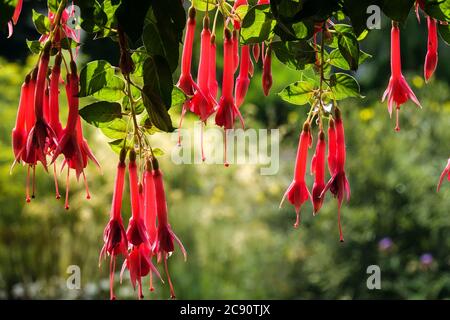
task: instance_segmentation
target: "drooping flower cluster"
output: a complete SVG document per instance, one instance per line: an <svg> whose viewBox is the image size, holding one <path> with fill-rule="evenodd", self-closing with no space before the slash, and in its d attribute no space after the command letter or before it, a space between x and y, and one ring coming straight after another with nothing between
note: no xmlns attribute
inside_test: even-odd
<svg viewBox="0 0 450 320"><path fill-rule="evenodd" d="M110 219L104 231L104 244L100 254L100 261L110 255L110 298L115 300L114 289L114 276L117 256L122 255L124 259L121 274L121 279L124 271L128 269L133 288L138 287L138 295L139 299L143 298L142 278L149 275L150 279L149 291L154 291L152 279L154 274L161 279L159 272L152 263L152 259L156 257L158 262L163 261L165 270L171 293L171 298L176 298L168 267L167 259L174 250L174 240L179 246L186 260L187 255L182 243L172 230L168 218L168 212L162 175L157 158L147 159L144 172L139 180L138 167L136 161L136 153L133 148L129 153L129 162L128 166L131 207L132 214L126 232L123 225L121 211L126 165L125 161L127 152L124 148L120 154L113 196Z"/></svg>
<svg viewBox="0 0 450 320"><path fill-rule="evenodd" d="M236 118L240 120L242 127L244 127L244 121L239 108L243 103L249 87L254 68L250 53L251 49L256 63L259 60L260 45L255 45L251 48L248 44L241 46L239 56L239 42L241 23L237 10L240 6L248 4L246 0L235 1L231 15L225 19L223 37L223 56L224 60L221 96L217 100L218 88L218 82L216 78L216 18L211 30L208 10L204 16L200 42L200 55L197 76L197 81L194 81L191 71L193 44L194 44L196 21L196 11L194 7L189 8L181 64L181 73L177 85L189 98L183 105L179 128L181 128L185 113L189 111L197 115L202 124L206 124L210 116L216 113L215 124L227 130L233 129ZM267 96L272 84L271 65L271 50L269 46L265 53L263 44L263 86L264 92ZM226 158L226 134L225 136L225 153L224 164L228 165ZM268 4L270 1L260 1L257 5ZM202 141L202 159L205 160ZM238 73L235 84L235 73Z"/></svg>
<svg viewBox="0 0 450 320"><path fill-rule="evenodd" d="M90 197L84 172L89 159L99 166L98 162L91 151L83 135L80 118L78 111L79 104L78 100L79 82L77 67L70 51L70 59L66 73L65 90L69 109L67 121L64 129L60 121L59 108L59 86L62 82L61 67L63 59L61 41L64 34L64 25L59 20L61 14L54 18L54 27L46 40L37 65L26 77L21 90L21 94L15 127L12 131L12 142L15 159L14 164L21 163L27 166L26 201L30 202L35 196L35 170L39 161L47 172L48 165L53 163L53 169L56 192L56 198L60 198L56 174L56 159L62 154L64 158L61 170L67 165L67 178L65 208L69 209L69 181L70 169L75 170L77 180L82 175L85 182L87 199ZM51 68L50 66L51 59L50 54L51 50L57 51ZM30 194L30 170L33 170L31 197Z"/></svg>
<svg viewBox="0 0 450 320"><path fill-rule="evenodd" d="M424 13L427 19L428 36L427 43L427 53L425 57L424 72L425 82L428 82L433 75L436 70L438 62L438 50L439 46L438 37L438 32L437 28L438 24L446 25L449 23L444 21L439 21L427 15L425 11L425 0L416 0L416 13L417 19L420 24L420 9ZM446 174L448 179L449 181L450 179L449 169L450 165L450 159L447 166L441 174L437 188L438 193Z"/></svg>
<svg viewBox="0 0 450 320"><path fill-rule="evenodd" d="M325 134L322 128L320 127L314 155L311 162L311 174L315 176L311 194L306 184L306 169L308 157L308 150L312 145L311 123L307 120L304 124L300 137L294 171L294 178L284 195L280 205L280 208L286 198L295 208L297 217L293 227L297 228L301 222L300 211L302 206L306 201L311 200L313 208L313 215L317 214L322 206L327 191L329 190L338 201L338 221L340 241L344 241L341 224L341 208L344 197L349 201L350 197L350 187L347 179L345 170L346 150L344 128L342 118L342 114L336 106L334 116L330 118L328 130L328 157L327 155L328 168L331 176L328 182L325 184L326 143Z"/></svg>

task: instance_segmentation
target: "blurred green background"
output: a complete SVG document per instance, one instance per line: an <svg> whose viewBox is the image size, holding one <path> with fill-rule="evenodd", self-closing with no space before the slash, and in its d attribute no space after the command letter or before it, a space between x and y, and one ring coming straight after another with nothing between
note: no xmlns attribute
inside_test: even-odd
<svg viewBox="0 0 450 320"><path fill-rule="evenodd" d="M280 210L278 206L285 189L291 181L299 130L305 118L306 108L284 104L275 94L288 84L299 79L299 74L273 61L274 86L269 98L262 95L260 68L258 64L245 104L241 108L249 128L279 128L281 133L280 172L273 176L260 176L258 165L235 165L225 168L221 165L174 165L169 155L176 143L167 135L154 135L152 142L166 151L160 163L165 175L171 224L188 251L188 260L185 264L178 250L169 260L178 299L373 299L380 298L437 299L450 298L450 185L445 182L440 193L435 192L438 177L449 156L450 124L450 48L441 43L437 76L426 86L423 80L423 65L426 49L426 23L418 25L411 14L402 37L403 66L407 79L424 107L420 110L410 102L401 107L401 132L394 132L394 120L389 118L386 105L379 101L389 78L389 31L387 18L383 17L383 29L372 32L364 42L364 49L374 56L356 75L361 83L365 100L349 100L342 103L346 132L348 156L347 170L352 190L351 202L343 205L343 223L345 243L339 243L336 202L328 196L320 214L313 218L310 203L304 205L302 226L296 231L292 226L295 216L293 208L287 204ZM9 174L13 158L10 144L21 84L25 75L36 61L36 57L29 57L24 39L37 37L32 30L29 7L25 6L23 15L12 40L6 40L4 34L0 35L0 157L0 298L107 299L109 286L107 262L99 269L97 265L103 229L108 219L117 156L109 148L104 137L93 128L86 128L89 142L102 166L103 175L91 164L86 170L93 199L85 200L82 182L71 181L71 210L65 212L62 200L55 200L52 176L44 173L41 167L37 170L37 199L30 204L25 203L25 168L18 166ZM116 45L109 40L91 41L84 37L79 63L102 57L117 64ZM368 265L380 265L382 290L367 290ZM66 284L69 265L79 265L81 270L81 290L68 290ZM116 284L118 298L136 298L126 276L122 285ZM168 287L158 284L154 293L144 292L147 299L168 299ZM124 199L124 222L130 215L129 202ZM178 124L180 109L171 111L173 122ZM193 128L194 118L189 116L184 128ZM313 183L308 175L308 186Z"/></svg>

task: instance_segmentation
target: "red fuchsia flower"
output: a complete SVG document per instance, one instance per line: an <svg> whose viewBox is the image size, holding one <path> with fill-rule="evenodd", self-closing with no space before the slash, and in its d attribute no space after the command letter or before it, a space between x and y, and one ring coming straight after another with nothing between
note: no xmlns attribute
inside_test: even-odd
<svg viewBox="0 0 450 320"><path fill-rule="evenodd" d="M188 13L188 17L186 26L186 30L183 49L181 65L181 74L179 79L177 85L185 94L192 97L197 89L197 87L192 77L191 72L192 51L195 34L196 20L195 21L196 12L195 8L191 7Z"/></svg>
<svg viewBox="0 0 450 320"><path fill-rule="evenodd" d="M131 150L129 155L130 161L128 166L129 172L130 194L132 209L132 216L129 221L127 232L127 238L130 243L135 246L139 246L141 244L148 245L148 237L143 218L141 216L141 211L139 197L139 189L137 169L136 160L136 154L134 150Z"/></svg>
<svg viewBox="0 0 450 320"><path fill-rule="evenodd" d="M20 162L21 158L26 146L26 138L27 134L26 127L26 113L29 109L28 105L30 101L29 102L29 97L31 74L27 75L23 84L22 83L19 105L17 113L16 121L15 126L12 131L12 140L13 150L15 158L15 162Z"/></svg>
<svg viewBox="0 0 450 320"><path fill-rule="evenodd" d="M235 96L235 102L238 109L243 103L249 87L250 82L249 73L249 68L251 63L250 56L250 49L248 45L241 46L241 62L238 76L236 81Z"/></svg>
<svg viewBox="0 0 450 320"><path fill-rule="evenodd" d="M170 288L171 298L175 299L175 294L168 268L167 260L168 258L174 250L174 241L178 244L183 254L185 261L187 258L187 253L182 243L172 230L168 218L168 212L163 180L163 174L159 167L157 160L154 157L152 162L153 166L153 176L155 188L156 204L158 224L157 231L156 251L158 254L158 262L162 259L164 260L164 266Z"/></svg>
<svg viewBox="0 0 450 320"><path fill-rule="evenodd" d="M71 5L62 12L61 17L59 21L61 28L58 32L55 33L55 39L54 37L55 42L59 42L62 39L66 37L73 40L77 43L79 43L81 39L81 32L80 30L70 26L67 24L74 18L75 12L75 6ZM48 12L48 16L50 23L50 31L55 24L56 17L56 13L49 10ZM45 34L40 37L39 41L43 43L48 40L50 34ZM78 47L77 50L78 53Z"/></svg>
<svg viewBox="0 0 450 320"><path fill-rule="evenodd" d="M144 200L143 204L144 212L144 220L148 235L151 248L151 252L150 257L156 255L157 230L156 223L157 215L156 200L155 187L154 180L152 172L152 166L150 161L148 160L146 164L146 169L144 173ZM154 291L153 283L153 279L152 272L150 272L150 291Z"/></svg>
<svg viewBox="0 0 450 320"><path fill-rule="evenodd" d="M216 40L215 34L211 34L210 49L210 53L209 70L208 85L211 96L215 99L216 99L218 91L218 82L216 76L216 47L215 38Z"/></svg>
<svg viewBox="0 0 450 320"><path fill-rule="evenodd" d="M206 122L209 117L215 110L217 103L211 93L209 87L209 72L211 35L209 28L209 20L208 16L205 16L203 22L203 30L201 34L201 47L197 81L199 90L196 91L191 101L191 111L198 115L202 122Z"/></svg>
<svg viewBox="0 0 450 320"><path fill-rule="evenodd" d="M22 9L23 1L24 0L18 0L13 15L11 19L8 23L8 37L6 38L10 38L12 36L13 32L13 25L14 27L17 23Z"/></svg>
<svg viewBox="0 0 450 320"><path fill-rule="evenodd" d="M140 300L144 297L142 287L142 282L141 278L146 276L151 272L156 274L160 279L160 274L151 261L150 256L150 252L148 247L142 244L138 246L132 246L131 251L124 264L122 268L122 273L123 275L124 268L128 268L130 273L130 279L134 289L136 288L136 284L138 284L138 296Z"/></svg>
<svg viewBox="0 0 450 320"><path fill-rule="evenodd" d="M231 33L229 29L225 28L224 31L224 64L223 71L222 92L222 96L219 102L219 107L215 119L215 123L219 126L224 127L225 130L234 128L234 123L237 115L238 116L244 128L244 121L241 114L235 104L233 94L234 81L233 42ZM225 165L228 165L226 158L226 153L227 139L225 133L225 153L224 151L225 159Z"/></svg>
<svg viewBox="0 0 450 320"><path fill-rule="evenodd" d="M25 133L23 137L23 144L21 148L19 147L20 143L20 133L15 133L16 137L13 137L13 147L19 152L15 159L12 167L21 160L28 165L26 183L26 201L29 202L34 198L35 190L35 175L36 159L34 154L27 154L27 138L35 124L35 91L38 72L38 68L37 67L32 70L27 90L24 90L24 100L20 103L23 110L19 110L18 114L19 122L19 128L21 123L25 122L25 131L21 130L16 130L19 132ZM32 195L30 198L30 169L33 169L32 186ZM24 114L24 119L23 121L22 114Z"/></svg>
<svg viewBox="0 0 450 320"><path fill-rule="evenodd" d="M325 136L324 132L320 129L318 136L318 141L316 146L315 153L312 159L311 166L311 172L314 176L314 182L312 190L313 213L314 215L318 213L323 203L324 197L321 197L321 193L325 187L325 153L326 147Z"/></svg>
<svg viewBox="0 0 450 320"><path fill-rule="evenodd" d="M265 97L266 96L268 96L270 89L272 85L272 80L271 59L271 48L272 47L268 46L266 53L264 57L263 65L262 84Z"/></svg>
<svg viewBox="0 0 450 320"><path fill-rule="evenodd" d="M252 52L254 59L256 63L259 61L260 53L260 45L258 44L254 44L252 47Z"/></svg>
<svg viewBox="0 0 450 320"><path fill-rule="evenodd" d="M239 64L239 34L237 30L235 28L232 33L232 38L233 56L233 74L237 71Z"/></svg>
<svg viewBox="0 0 450 320"><path fill-rule="evenodd" d="M401 66L400 39L400 32L397 22L392 22L391 37L391 75L388 87L384 93L382 100L383 102L388 96L388 110L390 115L392 115L392 109L394 102L396 105L396 125L395 130L400 131L399 122L399 114L400 106L410 99L420 107L421 107L420 103L402 75Z"/></svg>
<svg viewBox="0 0 450 320"><path fill-rule="evenodd" d="M66 84L66 92L68 100L69 112L66 126L63 130L59 139L58 144L53 154L52 163L62 153L65 158L63 166L68 165L66 184L66 191L65 208L69 210L69 183L70 169L75 170L77 181L82 174L86 190L86 198L90 198L86 177L84 173L84 168L88 165L88 158L95 163L100 169L100 165L90 149L86 141L83 136L80 118L78 112L79 101L78 97L79 85L76 63L72 60L70 63L70 74L67 75Z"/></svg>
<svg viewBox="0 0 450 320"><path fill-rule="evenodd" d="M53 67L50 80L49 115L49 124L52 129L55 133L58 139L61 137L63 130L62 124L61 124L59 116L59 83L60 79L62 56L60 52L55 58L54 66Z"/></svg>
<svg viewBox="0 0 450 320"><path fill-rule="evenodd" d="M187 96L192 97L199 89L197 85L194 81L191 72L192 51L195 33L196 21L195 19L196 13L195 7L191 7L188 13L188 17L186 25L186 30L183 49L181 65L181 73L177 85ZM179 129L181 129L184 117L186 113L191 107L191 100L187 99L183 105L179 125ZM181 145L181 130L179 130L178 144Z"/></svg>
<svg viewBox="0 0 450 320"><path fill-rule="evenodd" d="M123 255L124 259L128 257L128 246L127 237L124 228L121 213L125 173L126 166L125 164L126 150L123 149L120 154L120 159L117 168L117 172L115 180L115 184L109 222L108 223L104 230L103 236L104 244L101 250L99 258L99 267L100 267L102 259L106 258L106 254L110 256L110 299L113 300L116 298L114 294L114 277L116 265L116 257L119 255Z"/></svg>
<svg viewBox="0 0 450 320"><path fill-rule="evenodd" d="M307 187L305 180L307 158L308 156L308 150L312 143L312 138L310 130L310 123L305 121L302 131L300 135L294 171L294 178L283 197L280 204L280 209L286 197L295 208L296 212L296 220L294 224L295 229L300 225L300 210L302 205L309 199L311 199L311 195Z"/></svg>
<svg viewBox="0 0 450 320"><path fill-rule="evenodd" d="M147 232L144 220L141 214L142 209L140 205L139 192L139 186L135 151L132 149L129 156L130 161L128 166L129 172L130 195L132 211L132 216L129 221L128 227L126 233L127 239L131 247L131 251L129 256L122 267L122 273L125 267L129 269L131 282L134 289L138 283L138 292L139 298L143 298L141 278L147 275L151 271L155 273L159 276L158 272L150 260L151 251Z"/></svg>
<svg viewBox="0 0 450 320"><path fill-rule="evenodd" d="M447 180L450 181L450 159L449 157L447 164L447 165L441 174L439 180L437 188L437 192L439 192L440 188L445 177L446 176L447 176Z"/></svg>
<svg viewBox="0 0 450 320"><path fill-rule="evenodd" d="M257 5L268 5L270 4L270 0L258 0Z"/></svg>
<svg viewBox="0 0 450 320"><path fill-rule="evenodd" d="M428 33L427 52L425 60L424 71L425 78L426 82L431 78L437 67L438 59L438 46L437 25L437 21L429 16L427 17Z"/></svg>
<svg viewBox="0 0 450 320"><path fill-rule="evenodd" d="M334 121L331 117L329 121L328 134L328 153L327 157L328 167L330 175L333 175L334 172L336 167L336 136L335 125Z"/></svg>
<svg viewBox="0 0 450 320"><path fill-rule="evenodd" d="M335 121L334 119L336 138L336 161L334 171L332 176L326 185L320 197L324 197L327 190L330 190L335 197L337 197L338 203L338 222L340 237L340 241L343 242L344 241L341 224L341 215L340 213L343 199L345 194L348 202L350 198L350 186L345 173L346 150L344 128L341 113L337 107L335 110Z"/></svg>
<svg viewBox="0 0 450 320"><path fill-rule="evenodd" d="M46 80L46 84L44 87L44 93L43 106L43 110L44 118L47 122L48 124L49 120L49 89ZM51 146L52 142L50 145L50 150L51 148Z"/></svg>
<svg viewBox="0 0 450 320"><path fill-rule="evenodd" d="M26 148L26 155L27 159L31 159L31 163L41 162L47 171L47 163L46 156L49 151L49 147L51 143L56 143L56 135L48 124L44 117L44 100L46 79L50 55L51 42L48 42L45 46L40 60L34 96L34 104L35 122L28 134Z"/></svg>
<svg viewBox="0 0 450 320"><path fill-rule="evenodd" d="M424 10L424 1L422 0L416 0L415 5L415 11L418 22L420 23L420 19L419 8L423 10Z"/></svg>

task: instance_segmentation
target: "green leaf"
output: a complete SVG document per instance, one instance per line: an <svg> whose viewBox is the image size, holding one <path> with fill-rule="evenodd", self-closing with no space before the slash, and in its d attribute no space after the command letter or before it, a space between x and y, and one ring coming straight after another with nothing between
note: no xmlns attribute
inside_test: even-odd
<svg viewBox="0 0 450 320"><path fill-rule="evenodd" d="M142 48L138 48L135 52L134 51L131 57L135 65L135 69L133 73L134 75L138 77L142 77L143 75L143 67L145 60L150 57L149 56L144 47L140 47Z"/></svg>
<svg viewBox="0 0 450 320"><path fill-rule="evenodd" d="M59 6L59 2L61 1L55 0L49 0L47 1L48 9L55 13L56 12L57 12Z"/></svg>
<svg viewBox="0 0 450 320"><path fill-rule="evenodd" d="M199 11L206 12L207 10L212 11L216 4L216 0L191 0L192 3L195 9Z"/></svg>
<svg viewBox="0 0 450 320"><path fill-rule="evenodd" d="M356 71L358 67L359 61L359 45L358 41L354 35L354 34L347 32L338 33L338 47L342 55L349 65L351 70Z"/></svg>
<svg viewBox="0 0 450 320"><path fill-rule="evenodd" d="M171 119L163 102L160 96L150 85L144 85L142 95L144 106L145 106L150 120L153 125L159 129L165 132L171 132L174 130Z"/></svg>
<svg viewBox="0 0 450 320"><path fill-rule="evenodd" d="M39 54L43 48L39 40L35 40L31 41L30 40L26 40L27 45L30 51L34 54Z"/></svg>
<svg viewBox="0 0 450 320"><path fill-rule="evenodd" d="M79 110L80 115L86 122L99 128L105 126L113 120L122 118L121 106L119 103L103 101L99 101L86 106Z"/></svg>
<svg viewBox="0 0 450 320"><path fill-rule="evenodd" d="M278 60L289 67L295 70L303 70L307 64L315 63L315 52L313 47L306 41L294 41L286 42L278 41L271 44L273 50Z"/></svg>
<svg viewBox="0 0 450 320"><path fill-rule="evenodd" d="M125 85L123 79L115 75L115 68L106 61L102 60L97 60L89 63L80 71L80 90L79 97L85 97L90 96L102 90L105 92L97 94L102 98L106 98L109 92L112 96L107 100L112 100L114 101L119 99L117 92L123 90Z"/></svg>
<svg viewBox="0 0 450 320"><path fill-rule="evenodd" d="M339 49L335 49L330 53L328 63L331 65L344 70L349 70L351 69L347 61L342 55ZM360 51L358 64L360 65L367 59L372 57L371 55L363 51Z"/></svg>
<svg viewBox="0 0 450 320"><path fill-rule="evenodd" d="M425 1L424 11L429 15L437 20L450 22L450 2L448 1L441 1L435 0L433 1Z"/></svg>
<svg viewBox="0 0 450 320"><path fill-rule="evenodd" d="M50 22L47 16L44 15L37 12L33 9L32 12L32 19L36 29L40 34L48 34L50 31Z"/></svg>
<svg viewBox="0 0 450 320"><path fill-rule="evenodd" d="M114 120L101 126L100 128L103 134L107 137L111 139L124 139L127 135L127 123L125 120L121 119L114 119Z"/></svg>
<svg viewBox="0 0 450 320"><path fill-rule="evenodd" d="M160 56L154 56L146 59L143 66L144 85L150 87L154 93L158 95L167 108L170 108L171 104L171 98L173 86L172 72L171 71L166 60Z"/></svg>
<svg viewBox="0 0 450 320"><path fill-rule="evenodd" d="M153 154L154 155L157 157L160 157L164 155L165 154L163 150L159 148L152 148Z"/></svg>
<svg viewBox="0 0 450 320"><path fill-rule="evenodd" d="M392 20L402 23L404 23L415 1L416 0L381 0L382 3L381 6L382 11Z"/></svg>
<svg viewBox="0 0 450 320"><path fill-rule="evenodd" d="M438 24L438 30L440 35L444 41L447 45L450 45L450 25L446 25Z"/></svg>
<svg viewBox="0 0 450 320"><path fill-rule="evenodd" d="M179 55L179 51L174 48L178 48L178 42L173 38L168 35L165 29L159 30L157 26L153 23L150 23L145 26L142 38L143 38L143 43L149 55L159 55L166 58L166 59L169 64L171 72L175 71L178 65Z"/></svg>
<svg viewBox="0 0 450 320"><path fill-rule="evenodd" d="M315 88L314 81L310 79L306 79L303 81L298 81L289 85L285 88L278 94L283 100L292 104L299 105L304 105L310 102L314 95L314 90Z"/></svg>
<svg viewBox="0 0 450 320"><path fill-rule="evenodd" d="M371 5L377 4L372 0L343 0L343 10L346 15L350 18L356 36L359 38L359 36L367 32L367 20L369 16L367 13L367 8Z"/></svg>
<svg viewBox="0 0 450 320"><path fill-rule="evenodd" d="M142 33L144 26L147 13L152 5L156 2L162 2L160 1L153 1L131 0L126 0L128 1L123 1L117 10L116 15L118 22L130 39L132 44L137 42L141 39ZM181 6L181 1L170 1L175 6Z"/></svg>
<svg viewBox="0 0 450 320"><path fill-rule="evenodd" d="M270 11L270 5L259 5L251 8L246 14L242 22L241 27L241 44L251 44L260 43L268 39L273 36L273 30L276 24L276 20L274 20L272 15Z"/></svg>
<svg viewBox="0 0 450 320"><path fill-rule="evenodd" d="M108 143L113 151L118 154L120 154L120 152L124 146L127 150L128 150L134 147L132 142L131 139L127 139L125 142L124 139L119 139L109 142Z"/></svg>
<svg viewBox="0 0 450 320"><path fill-rule="evenodd" d="M177 87L175 86L173 86L172 95L172 107L181 107L184 103L186 101L187 97L183 91Z"/></svg>
<svg viewBox="0 0 450 320"><path fill-rule="evenodd" d="M342 73L336 73L331 75L330 81L332 93L333 93L330 98L333 98L337 100L341 100L350 97L356 97L363 98L360 94L360 88L358 83L356 79L348 74Z"/></svg>

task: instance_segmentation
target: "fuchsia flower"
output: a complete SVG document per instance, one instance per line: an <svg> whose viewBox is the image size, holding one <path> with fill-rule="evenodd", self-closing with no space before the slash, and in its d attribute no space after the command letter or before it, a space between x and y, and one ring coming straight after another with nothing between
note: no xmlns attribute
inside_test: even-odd
<svg viewBox="0 0 450 320"><path fill-rule="evenodd" d="M426 82L431 78L437 67L438 59L438 46L437 25L437 21L429 16L427 17L428 33L427 52L425 60L424 71L425 78Z"/></svg>
<svg viewBox="0 0 450 320"><path fill-rule="evenodd" d="M34 96L34 103L35 123L28 133L26 147L26 156L29 161L34 164L39 160L47 171L47 163L46 156L49 152L49 147L53 139L56 145L56 135L48 124L44 117L44 98L46 78L49 63L51 43L47 42L45 46L40 60Z"/></svg>
<svg viewBox="0 0 450 320"><path fill-rule="evenodd" d="M146 169L144 175L144 200L143 198L144 218L145 226L147 230L149 241L151 248L150 257L156 255L156 250L157 232L156 221L157 217L156 200L154 178L153 178L151 162L147 161L146 165ZM150 291L154 290L152 278L152 273L150 270Z"/></svg>
<svg viewBox="0 0 450 320"><path fill-rule="evenodd" d="M447 180L450 181L450 159L449 157L447 164L447 165L441 174L439 180L437 188L437 192L439 192L440 188L445 177L446 176L447 176Z"/></svg>
<svg viewBox="0 0 450 320"><path fill-rule="evenodd" d="M334 172L336 167L336 136L335 125L334 121L331 117L329 121L328 134L328 153L327 157L328 167L330 175L333 175Z"/></svg>
<svg viewBox="0 0 450 320"><path fill-rule="evenodd" d="M196 13L195 7L191 7L188 13L188 17L186 25L186 29L182 56L181 67L181 73L177 85L187 96L192 97L199 89L197 85L194 81L191 72L192 51L195 33L196 21L195 19ZM186 113L191 107L191 100L187 99L183 105L179 125L179 129L181 129L184 117ZM178 144L181 145L181 130L179 130Z"/></svg>
<svg viewBox="0 0 450 320"><path fill-rule="evenodd" d="M143 298L142 285L141 278L149 274L150 270L160 277L159 273L152 263L150 259L151 250L148 236L144 220L141 214L143 208L140 207L139 191L139 187L136 160L136 152L132 149L129 156L130 161L128 166L129 172L130 194L132 209L132 216L129 221L128 227L126 233L127 239L131 247L131 251L123 266L122 273L125 267L129 269L131 282L134 289L138 283L138 294L139 298Z"/></svg>
<svg viewBox="0 0 450 320"><path fill-rule="evenodd" d="M79 98L78 100L79 82L76 64L73 60L70 63L70 67L71 73L67 75L66 88L67 98L68 96L69 113L66 126L63 130L60 137L56 148L53 154L52 162L54 162L61 153L64 155L65 159L63 166L67 164L68 166L66 186L66 193L65 208L69 210L69 203L68 199L69 195L69 183L70 169L74 169L78 180L82 173L85 184L87 196L87 198L90 198L88 187L84 171L89 159L92 160L100 169L100 165L90 149L86 141L83 137L80 118L78 112Z"/></svg>
<svg viewBox="0 0 450 320"><path fill-rule="evenodd" d="M149 246L147 234L143 218L141 216L141 211L139 197L139 188L137 171L136 158L136 154L134 150L131 150L129 155L130 161L128 166L129 172L130 194L132 209L132 216L129 221L127 232L127 238L130 244L134 246L138 246L142 244Z"/></svg>
<svg viewBox="0 0 450 320"><path fill-rule="evenodd" d="M260 45L258 44L254 44L252 47L252 52L255 62L257 63L259 59L260 55Z"/></svg>
<svg viewBox="0 0 450 320"><path fill-rule="evenodd" d="M26 113L29 108L29 96L31 75L29 73L25 79L24 83L22 84L19 105L16 120L15 126L12 131L12 140L13 150L15 158L15 162L20 162L22 155L26 145L26 137L27 133L26 128Z"/></svg>
<svg viewBox="0 0 450 320"><path fill-rule="evenodd" d="M185 261L187 258L187 253L182 243L172 230L168 218L168 213L165 193L163 179L162 180L163 175L160 169L157 161L154 157L153 162L153 176L155 188L156 204L158 224L157 231L156 251L158 254L158 260L164 259L165 270L170 288L171 298L175 299L175 294L168 268L167 259L174 250L174 240L178 244L184 256Z"/></svg>
<svg viewBox="0 0 450 320"><path fill-rule="evenodd" d="M237 71L239 64L239 34L237 30L235 28L232 33L232 39L233 57L233 74Z"/></svg>
<svg viewBox="0 0 450 320"><path fill-rule="evenodd" d="M318 136L318 141L316 146L315 153L312 159L311 164L311 172L314 176L314 182L312 190L312 197L314 212L313 210L314 215L318 213L324 201L324 197L321 197L322 192L325 187L325 151L326 147L325 136L324 132L320 129Z"/></svg>
<svg viewBox="0 0 450 320"><path fill-rule="evenodd" d="M183 49L181 65L181 74L177 85L185 94L192 97L197 89L197 87L191 75L191 69L192 51L195 33L196 19L195 21L196 12L195 8L191 7L188 13L188 17L186 25L186 30Z"/></svg>
<svg viewBox="0 0 450 320"><path fill-rule="evenodd" d="M335 118L334 122L335 126L336 142L336 160L334 170L332 176L324 188L320 197L324 197L326 191L330 190L335 197L337 197L338 203L338 222L340 237L340 241L343 242L344 240L341 225L341 217L340 213L343 199L345 194L348 202L350 198L350 186L346 176L345 170L346 152L345 137L343 123L341 113L339 109L335 107Z"/></svg>
<svg viewBox="0 0 450 320"><path fill-rule="evenodd" d="M273 82L272 80L271 59L271 48L269 45L263 60L263 65L262 84L265 97L266 96L268 96L270 90Z"/></svg>
<svg viewBox="0 0 450 320"><path fill-rule="evenodd" d="M17 24L22 8L23 2L23 0L18 0L13 15L11 19L8 23L8 37L6 38L10 38L12 36L13 32L13 26Z"/></svg>
<svg viewBox="0 0 450 320"><path fill-rule="evenodd" d="M294 173L294 178L292 182L285 193L281 201L280 206L281 207L286 197L291 204L294 205L296 212L296 221L294 225L295 229L299 226L300 220L300 210L303 203L310 199L311 199L311 195L306 185L305 179L306 169L306 165L308 154L308 150L312 143L312 138L310 130L310 123L305 121L302 131L300 135L299 142L296 159Z"/></svg>
<svg viewBox="0 0 450 320"><path fill-rule="evenodd" d="M123 149L120 154L120 159L118 164L112 203L110 215L110 219L104 230L103 238L104 240L104 244L101 250L99 260L99 267L103 258L106 258L106 254L110 256L110 296L111 300L115 300L114 289L114 276L116 264L116 257L122 254L125 258L128 257L128 246L127 237L124 228L121 214L122 200L126 166L125 164L126 150Z"/></svg>
<svg viewBox="0 0 450 320"><path fill-rule="evenodd" d="M236 80L235 97L235 102L238 109L242 104L244 100L248 90L250 82L249 73L249 68L251 63L250 56L250 49L248 45L244 45L241 49L241 62L238 76Z"/></svg>
<svg viewBox="0 0 450 320"><path fill-rule="evenodd" d="M81 32L75 28L72 27L67 24L73 17L75 13L75 9L76 7L72 5L67 8L62 12L60 22L62 29L58 31L55 35L55 41L58 42L62 39L66 37L73 40L78 43L80 42L81 38ZM48 11L48 16L50 23L50 31L55 24L56 12ZM49 34L45 34L40 37L39 42L43 42L47 41L50 35ZM78 53L78 47L77 50Z"/></svg>
<svg viewBox="0 0 450 320"><path fill-rule="evenodd" d="M244 121L241 114L235 104L233 94L234 81L233 48L233 44L231 32L228 28L224 28L224 66L222 86L222 96L219 102L219 107L215 119L216 124L219 126L224 127L225 130L234 128L234 123L237 115L238 116L244 128ZM225 134L225 165L227 165L226 156L226 145L227 140Z"/></svg>
<svg viewBox="0 0 450 320"><path fill-rule="evenodd" d="M394 102L396 105L396 125L395 130L400 131L399 122L399 114L400 106L410 99L420 107L421 107L420 103L402 75L401 66L400 39L400 33L397 22L393 22L391 32L391 76L388 87L384 93L382 100L383 102L388 96L388 110L390 115L392 115L392 109Z"/></svg>
<svg viewBox="0 0 450 320"><path fill-rule="evenodd" d="M270 5L270 0L258 0L257 5Z"/></svg>
<svg viewBox="0 0 450 320"><path fill-rule="evenodd" d="M59 83L60 79L62 56L60 52L55 58L55 60L51 75L50 82L49 117L48 121L50 126L58 139L61 137L63 130L62 125L60 121L59 114Z"/></svg>
<svg viewBox="0 0 450 320"><path fill-rule="evenodd" d="M211 35L209 28L209 20L208 16L205 16L203 22L203 30L201 34L201 48L197 79L198 89L195 93L191 101L191 111L199 116L201 121L206 122L209 117L215 110L217 103L214 98L209 89L210 57Z"/></svg>
<svg viewBox="0 0 450 320"><path fill-rule="evenodd" d="M216 45L215 40L216 38L214 33L212 36L211 34L210 49L210 53L209 70L208 85L211 96L215 99L216 99L218 91L218 82L216 78Z"/></svg>

